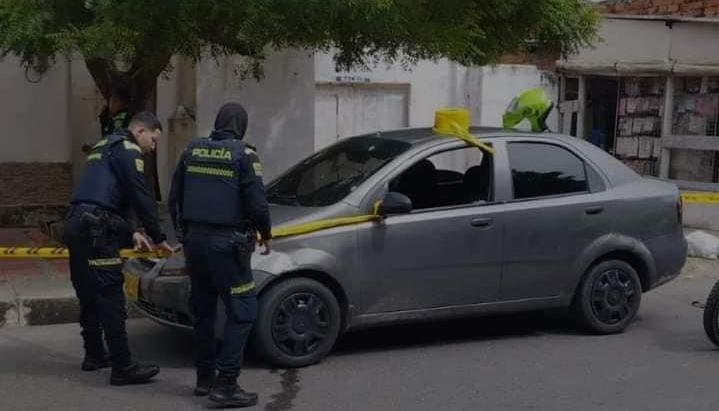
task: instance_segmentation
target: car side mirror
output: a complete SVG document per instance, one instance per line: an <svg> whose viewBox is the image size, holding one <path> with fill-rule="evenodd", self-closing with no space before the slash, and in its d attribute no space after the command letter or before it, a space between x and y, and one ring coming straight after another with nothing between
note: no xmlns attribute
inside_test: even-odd
<svg viewBox="0 0 719 411"><path fill-rule="evenodd" d="M413 208L412 201L406 195L396 192L388 192L385 196L378 208L378 214L384 216L395 214L406 214L411 212Z"/></svg>

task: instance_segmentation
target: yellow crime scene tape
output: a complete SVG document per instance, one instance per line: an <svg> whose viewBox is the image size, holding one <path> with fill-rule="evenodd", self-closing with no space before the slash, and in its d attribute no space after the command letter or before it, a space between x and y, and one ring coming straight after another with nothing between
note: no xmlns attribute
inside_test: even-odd
<svg viewBox="0 0 719 411"><path fill-rule="evenodd" d="M719 193L709 192L687 192L681 192L681 197L684 204L719 204Z"/></svg>
<svg viewBox="0 0 719 411"><path fill-rule="evenodd" d="M69 258L69 252L67 248L61 247L57 248L47 247L36 248L32 247L0 247L0 259L25 259L29 258L50 259L65 259ZM147 252L135 251L131 249L122 249L120 252L120 258L166 258L169 254L161 251L151 252Z"/></svg>
<svg viewBox="0 0 719 411"><path fill-rule="evenodd" d="M468 110L461 108L444 108L436 111L433 132L440 135L459 139L492 155L495 153L494 149L469 132L470 120L470 115ZM364 223L381 221L382 217L378 212L380 203L376 202L372 214L320 220L297 225L277 228L272 230L273 238L282 238L312 233L318 231L339 227ZM69 251L65 248L46 248L0 247L0 259L7 258L65 259L69 257ZM164 258L170 255L159 252L140 252L129 249L124 249L120 251L120 258Z"/></svg>

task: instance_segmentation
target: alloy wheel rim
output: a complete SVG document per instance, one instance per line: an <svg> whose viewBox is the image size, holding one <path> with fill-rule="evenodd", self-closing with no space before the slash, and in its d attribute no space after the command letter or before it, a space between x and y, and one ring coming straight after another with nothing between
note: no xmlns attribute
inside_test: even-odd
<svg viewBox="0 0 719 411"><path fill-rule="evenodd" d="M309 292L302 292L292 294L284 298L278 306L273 316L272 327L272 336L278 347L286 354L293 356L304 356L312 353L318 349L327 338L329 333L331 318L327 304L316 294Z"/></svg>

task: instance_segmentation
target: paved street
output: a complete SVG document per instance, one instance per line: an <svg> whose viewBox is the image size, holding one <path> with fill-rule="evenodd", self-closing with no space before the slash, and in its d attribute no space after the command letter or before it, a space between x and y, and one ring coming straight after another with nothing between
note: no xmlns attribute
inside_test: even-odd
<svg viewBox="0 0 719 411"><path fill-rule="evenodd" d="M581 335L560 314L530 314L370 330L346 336L329 359L317 366L298 370L270 370L252 360L241 378L247 388L261 393L261 404L254 409L275 410L468 410L716 410L719 405L719 392L716 383L719 372L719 352L706 339L701 324L702 311L692 305L693 300L704 300L717 275L711 263L693 260L681 278L645 296L638 321L623 335L601 337ZM193 382L190 335L175 332L145 320L132 320L129 327L133 348L139 359L157 361L163 368L159 379L150 385L130 387L108 387L109 371L80 373L81 347L77 324L0 329L0 410L183 410L204 409L206 401L189 396Z"/></svg>

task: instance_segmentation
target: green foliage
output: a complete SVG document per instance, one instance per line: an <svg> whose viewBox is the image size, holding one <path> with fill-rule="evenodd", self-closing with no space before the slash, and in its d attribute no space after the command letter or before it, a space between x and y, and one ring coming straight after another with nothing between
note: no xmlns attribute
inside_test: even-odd
<svg viewBox="0 0 719 411"><path fill-rule="evenodd" d="M0 54L17 54L25 65L44 71L60 53L78 53L84 57L99 87L106 93L108 85L121 77L146 88L169 64L171 55L178 54L198 59L208 54L212 56L239 54L251 58L254 75L259 76L263 54L269 48L299 47L311 50L336 50L336 62L341 68L370 66L375 61L412 63L418 59L448 58L466 65L479 65L493 62L503 54L525 50L529 45L565 54L591 43L595 38L598 16L583 0L0 0Z"/></svg>

